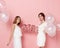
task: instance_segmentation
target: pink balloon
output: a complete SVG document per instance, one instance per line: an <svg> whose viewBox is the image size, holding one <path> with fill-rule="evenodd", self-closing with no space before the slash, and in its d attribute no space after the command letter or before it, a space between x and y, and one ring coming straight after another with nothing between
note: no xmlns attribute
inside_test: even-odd
<svg viewBox="0 0 60 48"><path fill-rule="evenodd" d="M37 32L38 29L37 26L29 24L25 25L27 24L24 24L21 26L22 32Z"/></svg>
<svg viewBox="0 0 60 48"><path fill-rule="evenodd" d="M38 32L38 28L39 27L35 26L35 32Z"/></svg>
<svg viewBox="0 0 60 48"><path fill-rule="evenodd" d="M35 25L31 25L31 32L35 32Z"/></svg>
<svg viewBox="0 0 60 48"><path fill-rule="evenodd" d="M31 28L30 30L31 25L29 24L25 27L27 27L27 32L30 32Z"/></svg>
<svg viewBox="0 0 60 48"><path fill-rule="evenodd" d="M32 32L33 31L32 26L33 25L30 25L29 30L29 32Z"/></svg>
<svg viewBox="0 0 60 48"><path fill-rule="evenodd" d="M26 29L26 24L23 24L21 27L22 32L26 32L27 28Z"/></svg>

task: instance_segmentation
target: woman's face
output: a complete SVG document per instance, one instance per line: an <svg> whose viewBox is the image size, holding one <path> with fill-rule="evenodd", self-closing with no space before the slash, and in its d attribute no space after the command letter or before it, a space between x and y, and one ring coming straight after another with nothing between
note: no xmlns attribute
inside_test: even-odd
<svg viewBox="0 0 60 48"><path fill-rule="evenodd" d="M40 21L43 21L43 19L44 21L43 16L40 15L39 18Z"/></svg>
<svg viewBox="0 0 60 48"><path fill-rule="evenodd" d="M17 18L17 23L19 23L21 19L19 18Z"/></svg>

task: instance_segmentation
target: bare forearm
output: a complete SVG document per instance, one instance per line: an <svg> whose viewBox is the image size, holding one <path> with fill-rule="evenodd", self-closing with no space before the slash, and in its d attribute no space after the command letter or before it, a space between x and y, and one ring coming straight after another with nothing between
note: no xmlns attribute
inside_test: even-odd
<svg viewBox="0 0 60 48"><path fill-rule="evenodd" d="M11 42L13 35L11 35L9 39L9 44Z"/></svg>
<svg viewBox="0 0 60 48"><path fill-rule="evenodd" d="M10 35L9 40L7 45L9 45L12 39L14 30L15 28L15 26L13 25L11 34Z"/></svg>

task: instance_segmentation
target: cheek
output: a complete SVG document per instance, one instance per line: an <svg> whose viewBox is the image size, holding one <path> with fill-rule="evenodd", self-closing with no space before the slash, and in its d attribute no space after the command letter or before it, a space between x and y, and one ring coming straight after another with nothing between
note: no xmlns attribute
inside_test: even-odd
<svg viewBox="0 0 60 48"><path fill-rule="evenodd" d="M20 22L20 20L17 21Z"/></svg>
<svg viewBox="0 0 60 48"><path fill-rule="evenodd" d="M41 21L41 18L38 19Z"/></svg>
<svg viewBox="0 0 60 48"><path fill-rule="evenodd" d="M18 19L19 21L20 23L20 19Z"/></svg>
<svg viewBox="0 0 60 48"><path fill-rule="evenodd" d="M43 20L43 17L42 17L39 19Z"/></svg>
<svg viewBox="0 0 60 48"><path fill-rule="evenodd" d="M19 20L16 21L19 22Z"/></svg>
<svg viewBox="0 0 60 48"><path fill-rule="evenodd" d="M41 16L39 19L42 20Z"/></svg>
<svg viewBox="0 0 60 48"><path fill-rule="evenodd" d="M18 23L20 21L19 17L18 19Z"/></svg>

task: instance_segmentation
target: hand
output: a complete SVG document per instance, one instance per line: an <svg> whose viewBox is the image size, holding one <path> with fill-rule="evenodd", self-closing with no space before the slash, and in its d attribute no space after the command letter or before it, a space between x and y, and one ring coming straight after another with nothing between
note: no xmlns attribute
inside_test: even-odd
<svg viewBox="0 0 60 48"><path fill-rule="evenodd" d="M48 33L46 32L48 31L44 30L45 33Z"/></svg>
<svg viewBox="0 0 60 48"><path fill-rule="evenodd" d="M7 45L8 47L10 43L7 43Z"/></svg>

